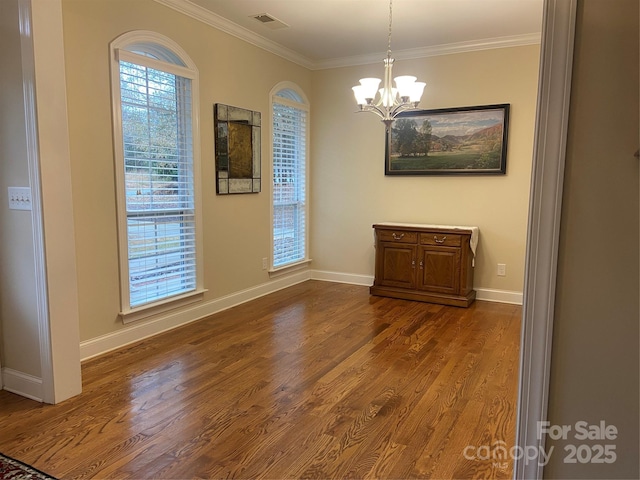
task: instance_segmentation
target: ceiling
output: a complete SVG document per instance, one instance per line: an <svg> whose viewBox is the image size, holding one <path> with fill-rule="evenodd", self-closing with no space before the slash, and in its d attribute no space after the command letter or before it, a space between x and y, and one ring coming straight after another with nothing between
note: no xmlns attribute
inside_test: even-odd
<svg viewBox="0 0 640 480"><path fill-rule="evenodd" d="M310 68L320 68L373 62L384 58L387 49L389 18L389 4L387 0L157 0L158 2L205 20L217 27L294 60ZM396 59L416 57L481 48L537 43L540 39L543 0L395 0L393 4L392 51ZM265 13L287 25L274 30L251 16Z"/></svg>

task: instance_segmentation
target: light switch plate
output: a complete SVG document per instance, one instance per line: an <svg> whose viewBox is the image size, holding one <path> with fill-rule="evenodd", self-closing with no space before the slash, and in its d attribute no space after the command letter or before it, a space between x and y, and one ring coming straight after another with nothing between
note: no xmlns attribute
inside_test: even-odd
<svg viewBox="0 0 640 480"><path fill-rule="evenodd" d="M9 208L15 210L32 210L32 204L31 191L29 187L8 187L9 203Z"/></svg>

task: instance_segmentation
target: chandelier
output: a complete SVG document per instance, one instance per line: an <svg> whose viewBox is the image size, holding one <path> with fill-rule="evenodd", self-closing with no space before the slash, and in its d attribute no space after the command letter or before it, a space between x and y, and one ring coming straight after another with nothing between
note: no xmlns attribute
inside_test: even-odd
<svg viewBox="0 0 640 480"><path fill-rule="evenodd" d="M383 60L385 73L383 86L379 89L381 80L377 78L366 78L360 79L360 85L352 87L357 103L360 107L359 111L372 112L378 115L385 124L389 127L397 115L404 111L417 109L426 84L422 82L417 82L417 77L407 75L399 76L394 79L396 87L392 87L392 69L394 60L391 56L392 0L389 0L389 21L387 57Z"/></svg>

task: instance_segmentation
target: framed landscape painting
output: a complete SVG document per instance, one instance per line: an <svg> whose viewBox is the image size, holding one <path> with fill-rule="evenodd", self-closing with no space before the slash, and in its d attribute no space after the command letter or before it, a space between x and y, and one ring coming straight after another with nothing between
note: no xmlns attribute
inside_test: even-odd
<svg viewBox="0 0 640 480"><path fill-rule="evenodd" d="M507 137L509 113L509 104L492 105L430 110L422 110L400 113L387 130L386 136L385 175L433 175L506 174Z"/></svg>

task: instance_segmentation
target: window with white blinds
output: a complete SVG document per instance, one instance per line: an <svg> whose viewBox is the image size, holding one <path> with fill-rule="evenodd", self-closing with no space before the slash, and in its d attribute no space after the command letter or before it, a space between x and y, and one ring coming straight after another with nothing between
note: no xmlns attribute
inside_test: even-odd
<svg viewBox="0 0 640 480"><path fill-rule="evenodd" d="M117 154L118 174L120 198L119 213L127 218L119 218L120 228L126 230L126 245L121 245L121 256L126 250L126 263L121 260L121 268L126 276L127 291L123 293L123 311L132 310L195 291L198 287L198 253L194 163L193 72L182 65L172 64L177 56L172 52L158 58L157 53L163 51L163 47L145 48L138 43L133 50L117 50L118 75L117 104L121 129L120 150Z"/></svg>
<svg viewBox="0 0 640 480"><path fill-rule="evenodd" d="M297 93L289 89L284 89L276 93L272 100L273 169L273 229L272 233L273 243L273 267L276 268L306 260L307 256L306 228L307 218L306 168L307 136L307 107Z"/></svg>

